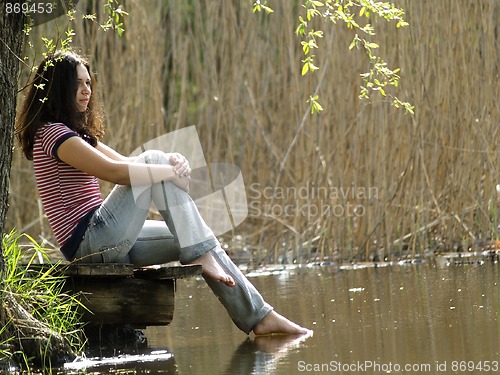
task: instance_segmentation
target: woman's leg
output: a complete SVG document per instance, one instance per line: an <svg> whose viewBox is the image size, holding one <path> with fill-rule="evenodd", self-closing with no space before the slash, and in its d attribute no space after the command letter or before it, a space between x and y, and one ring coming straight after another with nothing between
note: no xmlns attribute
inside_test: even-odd
<svg viewBox="0 0 500 375"><path fill-rule="evenodd" d="M279 315L264 301L259 293L220 247L218 246L209 252L226 273L232 276L235 281L235 287L228 287L224 283L218 282L211 278L204 276L207 284L225 307L236 326L248 334L252 329L256 335L263 335L273 333L288 333L301 334L309 332ZM130 262L137 266L143 266L166 263L179 260L180 248L175 245L173 236L164 222L156 220L146 220L145 224L140 233L138 238L129 253Z"/></svg>
<svg viewBox="0 0 500 375"><path fill-rule="evenodd" d="M236 284L231 287L210 277L203 275L208 285L224 306L235 325L247 334L257 326L272 309L263 299L259 293L226 254L219 245L208 252L226 274L231 276ZM129 253L130 262L137 266L144 266L171 262L179 259L180 248L174 244L173 236L164 222L160 221L147 220L136 242Z"/></svg>
<svg viewBox="0 0 500 375"><path fill-rule="evenodd" d="M226 254L213 234L203 221L194 203L184 191L171 184L158 184L153 187L153 200L158 208L163 207L168 208L160 212L169 228L173 228L177 239L181 247L181 257L186 246L190 247L198 242L212 238L216 242L216 246L203 256L209 255L211 261L215 260L218 266L234 280L234 285L229 286L224 283L218 282L216 278L204 276L207 284L225 307L236 326L248 334L253 330L255 334L264 335L274 333L301 334L311 333L310 331L294 323L275 312L271 306L265 302L261 295ZM190 213L177 215L173 220L171 215L178 210ZM196 234L191 233L192 227L197 228ZM188 197L189 201L184 200Z"/></svg>
<svg viewBox="0 0 500 375"><path fill-rule="evenodd" d="M166 229L164 236L168 237L168 244L158 240L158 229L150 222L146 220L153 199L152 192L154 187L145 187L138 196L130 186L116 186L103 203L95 212L89 223L87 230L73 260L90 263L135 263L139 265L153 264L147 259L155 259L156 264L162 259L179 260L185 264L193 262L203 265L204 273L215 280L224 282L228 285L233 285L234 281L222 270L208 252L212 248L218 245L217 239L209 234L206 226L188 195L171 183L165 183L164 187L170 206L161 211L165 221L162 225ZM165 254L159 256L158 251L163 245ZM185 245L182 249L179 245L180 241ZM187 204L182 204L182 200L186 200ZM132 255L136 262L130 258L133 249ZM145 245L147 241L152 246ZM180 227L180 231L175 230Z"/></svg>
<svg viewBox="0 0 500 375"><path fill-rule="evenodd" d="M162 263L178 259L183 263L195 263L204 258L200 263L204 268L204 276L209 286L225 307L234 323L242 330L247 333L253 330L256 334L285 333L306 333L307 331L275 313L270 305L265 302L260 294L225 253L210 229L206 225L188 194L171 183L163 183L144 188L139 193L128 186L116 186L93 216L76 257L89 259L94 262L131 262L139 266ZM166 223L154 224L146 220L151 202L155 203ZM141 156L146 163L169 163L163 152L147 152ZM222 276L219 270L231 276L235 284L231 287L220 281ZM211 273L205 273L207 266L216 269Z"/></svg>
<svg viewBox="0 0 500 375"><path fill-rule="evenodd" d="M73 260L75 262L98 263L130 263L129 252L136 241L144 225L148 214L147 210L136 204L130 186L125 186L117 185L110 193L103 203L94 213L90 221L82 241L77 251Z"/></svg>
<svg viewBox="0 0 500 375"><path fill-rule="evenodd" d="M164 222L159 220L146 220L142 229L136 241L129 252L129 261L137 267L163 264L179 260L180 253L180 249L176 244L173 236Z"/></svg>
<svg viewBox="0 0 500 375"><path fill-rule="evenodd" d="M168 237L173 236L174 245L178 247L177 257L183 263L190 263L205 255L208 251L218 245L218 241L204 222L189 195L169 181L161 184L135 187L118 185L111 192L100 207L95 212L76 255L75 260L99 262L130 262L129 253L134 246L140 247L140 238L156 237L155 230L149 225L145 225L151 204L154 203L160 211L168 227ZM138 157L138 161L154 164L169 163L163 152L148 151ZM147 230L154 230L150 237ZM143 251L149 250L142 247Z"/></svg>
<svg viewBox="0 0 500 375"><path fill-rule="evenodd" d="M233 321L240 329L248 334L252 331L257 335L267 335L275 333L294 334L309 334L313 332L296 324L274 311L272 307L264 301L261 295L233 262L222 248L219 246L210 251L214 258L226 272L232 276L236 283L235 287L228 287L221 283L214 282L214 280L205 277L206 282L225 307Z"/></svg>

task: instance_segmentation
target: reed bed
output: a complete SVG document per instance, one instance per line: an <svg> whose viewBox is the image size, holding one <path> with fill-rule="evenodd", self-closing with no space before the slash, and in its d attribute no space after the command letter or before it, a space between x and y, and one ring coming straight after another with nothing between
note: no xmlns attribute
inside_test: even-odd
<svg viewBox="0 0 500 375"><path fill-rule="evenodd" d="M229 249L246 252L254 262L300 262L323 260L354 261L411 258L438 251L479 250L498 245L500 199L495 186L500 183L499 162L499 71L499 3L493 0L480 0L464 4L455 0L397 1L406 10L409 27L400 29L380 21L376 23L382 56L392 65L401 67L402 78L397 95L415 105L415 115L409 117L379 98L369 103L358 100L360 75L369 67L363 52L347 50L353 35L341 26L319 25L326 31L316 58L322 70L301 78L301 45L294 32L301 9L295 1L269 2L275 12L269 15L251 13L251 1L126 1L127 16L125 37L99 31L96 25L76 20L74 45L90 58L99 77L108 125L105 142L127 154L147 141L172 130L196 124L207 161L233 163L241 168L247 191L249 218L225 237ZM43 217L29 164L16 151L12 174L8 226L40 236L47 243L53 243L47 223ZM25 52L34 60L41 53L40 35L60 33L65 26L59 20L59 32L54 23L35 28L30 37L36 48ZM325 110L319 115L310 117L307 98L317 89ZM87 9L79 8L79 12L101 12L93 2L86 2Z"/></svg>

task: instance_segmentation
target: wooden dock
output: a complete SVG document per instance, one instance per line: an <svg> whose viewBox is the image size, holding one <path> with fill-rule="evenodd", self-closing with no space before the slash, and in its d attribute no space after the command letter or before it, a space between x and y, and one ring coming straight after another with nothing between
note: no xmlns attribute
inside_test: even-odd
<svg viewBox="0 0 500 375"><path fill-rule="evenodd" d="M201 275L202 271L201 265L167 266L155 266L140 268L135 268L130 264L75 264L61 266L61 273L67 276L66 287L69 292L80 294L80 300L85 307L83 320L91 325L111 325L115 326L126 325L138 328L149 326L167 325L171 323L174 311L176 282L177 279Z"/></svg>

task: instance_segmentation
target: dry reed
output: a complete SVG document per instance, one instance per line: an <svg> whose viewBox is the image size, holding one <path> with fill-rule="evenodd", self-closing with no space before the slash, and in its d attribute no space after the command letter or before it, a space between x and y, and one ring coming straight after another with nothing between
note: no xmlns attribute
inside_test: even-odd
<svg viewBox="0 0 500 375"><path fill-rule="evenodd" d="M377 99L370 104L357 100L361 74L368 66L362 52L347 50L353 35L341 27L322 26L326 32L317 55L323 71L301 78L301 47L294 32L300 8L292 1L271 2L275 12L270 15L252 14L250 1L128 1L125 38L98 31L96 27L78 20L74 45L90 56L101 85L108 125L105 142L127 154L146 141L175 129L196 124L208 162L228 162L240 165L247 188L250 217L232 233L243 236L243 246L251 252L255 261L309 261L314 259L377 260L419 256L426 252L484 248L498 237L499 197L494 187L500 183L498 107L499 46L498 21L500 5L492 0L473 1L465 5L454 0L436 2L428 0L398 2L407 12L408 28L397 29L380 21L378 38L386 61L401 68L402 80L397 94L417 107L413 118ZM42 217L30 165L16 152L13 168L8 226L39 235L52 244L51 233ZM306 99L317 88L325 111L318 116L309 117ZM53 23L36 28L30 37L39 52L41 34L58 35ZM83 12L101 12L97 9L79 9Z"/></svg>

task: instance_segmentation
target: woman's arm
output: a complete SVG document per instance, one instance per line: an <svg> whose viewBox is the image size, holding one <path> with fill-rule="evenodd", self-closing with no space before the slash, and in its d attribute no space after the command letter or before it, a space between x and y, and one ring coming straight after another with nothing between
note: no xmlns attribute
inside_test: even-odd
<svg viewBox="0 0 500 375"><path fill-rule="evenodd" d="M116 161L125 161L123 162L133 161L133 158L127 157L117 152L117 151L101 142L98 142L96 149L98 150L110 158Z"/></svg>
<svg viewBox="0 0 500 375"><path fill-rule="evenodd" d="M163 181L171 181L184 190L188 192L189 176L182 177L177 174L181 171L179 168L175 169L173 165L162 165L139 163L133 162L115 152L110 152L111 148L101 146L96 149L78 137L71 137L64 141L59 147L57 151L57 156L64 162L79 170L103 180L122 185L146 185Z"/></svg>
<svg viewBox="0 0 500 375"><path fill-rule="evenodd" d="M189 164L187 160L184 156L179 153L166 153L166 156L174 167L174 171L180 176L186 177L190 175L191 171ZM131 162L135 161L137 157L126 157L116 151L112 148L98 141L97 149L110 158L116 161Z"/></svg>

